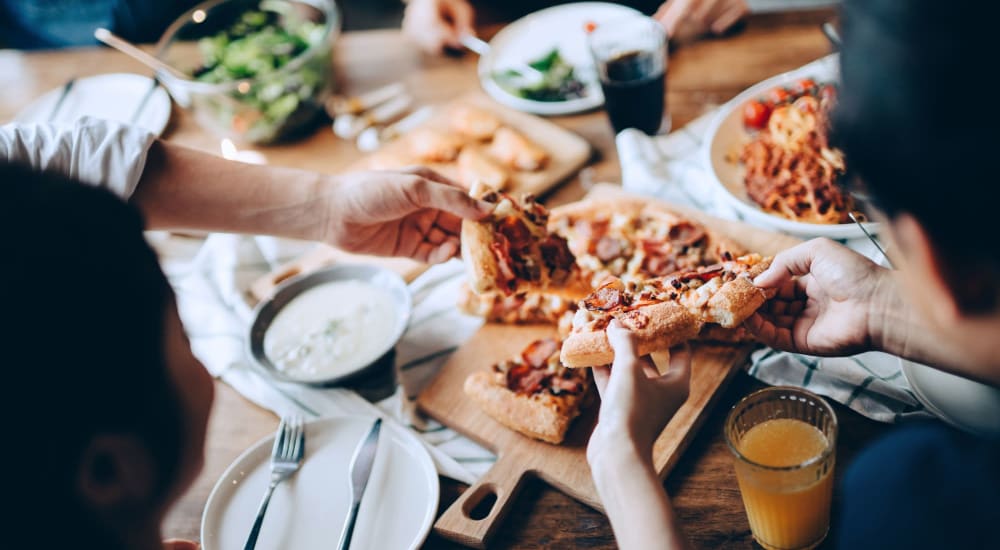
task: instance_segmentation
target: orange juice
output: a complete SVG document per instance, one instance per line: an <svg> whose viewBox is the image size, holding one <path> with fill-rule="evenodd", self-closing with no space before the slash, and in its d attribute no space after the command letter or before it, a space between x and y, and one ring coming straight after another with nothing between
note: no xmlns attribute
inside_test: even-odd
<svg viewBox="0 0 1000 550"><path fill-rule="evenodd" d="M833 453L821 459L830 444L823 431L804 421L788 418L777 418L764 421L749 428L737 443L738 452L747 460L736 460L737 478L752 532L759 543L766 548L793 549L814 547L824 539L828 530L832 487Z"/></svg>

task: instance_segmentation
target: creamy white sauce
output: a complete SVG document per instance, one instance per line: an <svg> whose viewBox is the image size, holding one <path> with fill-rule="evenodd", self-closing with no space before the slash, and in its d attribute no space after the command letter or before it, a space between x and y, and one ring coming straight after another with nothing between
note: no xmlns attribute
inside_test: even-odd
<svg viewBox="0 0 1000 550"><path fill-rule="evenodd" d="M361 281L340 281L326 284L310 289L295 297L275 316L264 336L264 351L272 363L287 376L305 380L323 379L345 374L376 360L386 351L398 319L392 296L387 290Z"/></svg>

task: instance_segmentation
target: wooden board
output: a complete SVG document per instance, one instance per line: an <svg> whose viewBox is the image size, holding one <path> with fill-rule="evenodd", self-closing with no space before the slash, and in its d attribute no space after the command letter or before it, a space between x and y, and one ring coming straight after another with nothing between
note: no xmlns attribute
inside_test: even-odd
<svg viewBox="0 0 1000 550"><path fill-rule="evenodd" d="M498 116L505 125L519 132L548 151L550 158L543 168L537 171L510 171L510 182L506 191L541 195L573 175L588 162L591 155L591 146L586 140L571 131L545 119L511 109L497 103L480 92L473 92L435 108L434 114L417 128L429 128L451 134L455 133L449 128L449 118L453 110L460 105L467 105L486 110ZM455 163L428 163L420 161L410 151L411 146L409 137L414 134L415 129L383 146L377 151L351 165L350 170L379 169L417 165L425 165L457 181L461 181ZM466 141L465 147L473 147L485 151L485 144ZM474 182L462 182L468 186Z"/></svg>
<svg viewBox="0 0 1000 550"><path fill-rule="evenodd" d="M483 547L510 508L523 481L529 476L537 477L585 504L600 510L601 504L592 481L585 455L586 444L595 422L597 403L593 404L572 426L563 445L556 446L528 438L506 428L481 411L477 405L464 397L463 384L469 374L486 368L517 353L532 340L554 334L554 327L487 324L456 352L418 398L418 406L427 414L497 453L497 462L478 482L463 493L435 524L435 531L442 536L469 546ZM740 365L746 361L753 346L729 346L698 344L693 346L693 360L690 396L654 444L654 465L661 479L665 478L707 416L717 397ZM749 250L771 255L798 243L797 239L736 222L716 219L686 208L670 206L729 236ZM618 187L601 185L594 188L589 197L597 199L624 195ZM471 512L490 495L495 495L496 501L482 519L472 519Z"/></svg>

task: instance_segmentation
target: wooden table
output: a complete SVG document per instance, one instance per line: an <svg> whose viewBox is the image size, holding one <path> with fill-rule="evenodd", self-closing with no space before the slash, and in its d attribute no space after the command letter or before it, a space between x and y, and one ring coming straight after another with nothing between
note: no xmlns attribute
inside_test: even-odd
<svg viewBox="0 0 1000 550"><path fill-rule="evenodd" d="M668 102L675 129L715 107L757 81L803 64L830 52L818 25L832 17L832 11L819 11L752 17L741 31L727 37L702 41L674 52L670 57ZM721 428L726 411L737 399L762 385L741 373L665 484L687 533L698 548L747 548L753 545ZM441 102L476 88L475 58L432 58L421 55L396 31L370 31L345 34L337 46L338 75L343 90L363 90L403 78L420 103ZM204 472L166 518L165 536L198 539L202 511L210 489L227 465L244 449L276 428L276 417L243 399L226 385L219 383L208 439ZM581 547L594 548L614 547L612 534L606 517L537 482L530 482L492 546L500 548ZM28 54L0 50L0 121L6 121L32 99L72 77L119 71L149 74L145 68L112 50L88 49ZM353 145L339 141L325 127L301 142L262 149L269 162L334 173L359 155ZM584 137L595 147L590 176L595 181L619 181L620 174L612 132L602 112L553 119ZM886 429L838 405L842 425L838 453L838 472L866 442ZM219 140L202 132L188 115L176 110L164 138L218 154ZM585 190L577 179L562 186L547 199L555 205L581 197ZM442 478L441 510L448 506L465 486ZM426 548L450 548L451 544L433 536L427 541Z"/></svg>

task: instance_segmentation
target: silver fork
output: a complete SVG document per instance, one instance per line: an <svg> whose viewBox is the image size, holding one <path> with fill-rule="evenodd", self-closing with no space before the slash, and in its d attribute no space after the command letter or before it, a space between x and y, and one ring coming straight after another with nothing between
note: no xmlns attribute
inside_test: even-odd
<svg viewBox="0 0 1000 550"><path fill-rule="evenodd" d="M254 550L269 502L276 486L287 479L299 469L304 455L305 445L305 436L302 416L293 415L289 417L283 417L276 433L270 462L271 476L270 482L259 508L252 528L243 550Z"/></svg>

